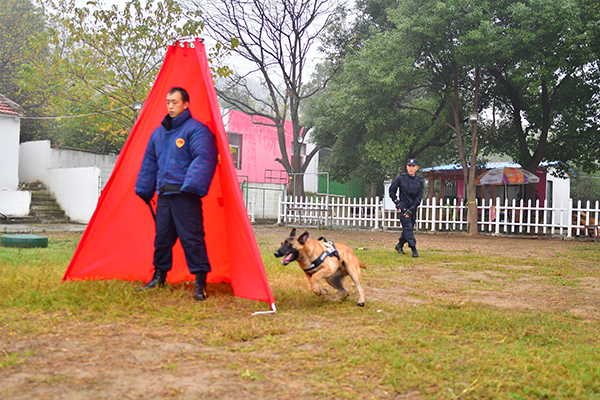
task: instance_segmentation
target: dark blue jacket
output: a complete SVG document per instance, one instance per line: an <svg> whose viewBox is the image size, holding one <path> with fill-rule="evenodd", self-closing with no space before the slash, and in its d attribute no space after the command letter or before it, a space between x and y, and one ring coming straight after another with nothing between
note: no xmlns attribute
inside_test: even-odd
<svg viewBox="0 0 600 400"><path fill-rule="evenodd" d="M168 192L189 192L204 197L208 192L216 167L218 155L215 137L205 125L194 119L188 109L174 119L167 115L159 127L155 129L149 141L135 186L135 193L143 198L152 198L157 190L162 193L165 187L169 188Z"/></svg>
<svg viewBox="0 0 600 400"><path fill-rule="evenodd" d="M421 202L423 197L424 182L422 178L416 175L412 177L407 173L403 173L395 178L389 189L389 196L396 205L397 208L401 208L402 210L409 209L414 213ZM399 191L399 198L395 193Z"/></svg>

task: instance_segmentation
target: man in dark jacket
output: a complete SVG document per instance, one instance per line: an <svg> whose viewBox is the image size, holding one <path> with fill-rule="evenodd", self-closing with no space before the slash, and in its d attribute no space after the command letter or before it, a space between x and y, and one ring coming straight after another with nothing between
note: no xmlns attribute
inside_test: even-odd
<svg viewBox="0 0 600 400"><path fill-rule="evenodd" d="M205 290L207 273L211 271L206 249L203 223L202 198L207 195L216 167L218 154L214 135L206 126L192 117L189 108L189 95L183 88L173 87L167 95L168 114L154 131L149 141L135 187L136 194L149 204L157 191L156 228L154 262L155 271L151 280L139 290L145 290L165 285L166 277L172 266L172 249L178 237L183 248L190 273L195 275L195 287L194 298L199 301L205 300L207 296Z"/></svg>
<svg viewBox="0 0 600 400"><path fill-rule="evenodd" d="M423 195L424 183L422 178L416 175L418 168L418 161L410 158L407 162L407 173L401 174L395 178L389 189L389 196L395 204L397 209L400 213L400 219L402 227L402 233L395 248L400 254L404 254L403 246L406 242L412 250L412 257L418 257L418 252L416 246L416 240L414 236L414 228L416 220L416 214L417 208L421 202ZM400 196L395 195L398 191Z"/></svg>

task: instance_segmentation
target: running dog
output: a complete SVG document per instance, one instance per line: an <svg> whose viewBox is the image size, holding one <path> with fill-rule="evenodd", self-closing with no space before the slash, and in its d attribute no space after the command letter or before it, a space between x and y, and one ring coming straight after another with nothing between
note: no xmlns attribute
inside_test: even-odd
<svg viewBox="0 0 600 400"><path fill-rule="evenodd" d="M360 268L366 268L365 264L360 262L350 247L343 243L332 243L321 237L317 240L310 238L307 230L297 238L295 227L278 250L273 255L278 258L283 257L282 262L285 266L296 260L306 274L310 282L312 291L318 295L326 294L327 290L321 288L318 284L319 279L325 279L329 284L340 292L340 300L348 297L348 293L344 288L342 282L345 276L350 275L357 289L359 296L358 306L364 307L365 303L364 291L360 283Z"/></svg>

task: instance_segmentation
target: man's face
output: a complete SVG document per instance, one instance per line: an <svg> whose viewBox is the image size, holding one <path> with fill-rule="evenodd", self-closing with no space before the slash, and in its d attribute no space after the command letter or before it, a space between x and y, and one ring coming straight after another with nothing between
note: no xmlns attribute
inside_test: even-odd
<svg viewBox="0 0 600 400"><path fill-rule="evenodd" d="M410 176L415 176L416 173L419 168L417 165L415 165L409 164L411 165L407 165L407 171Z"/></svg>
<svg viewBox="0 0 600 400"><path fill-rule="evenodd" d="M167 106L169 115L171 118L175 118L181 114L189 107L189 103L182 101L181 93L178 90L173 93L169 93L167 96Z"/></svg>

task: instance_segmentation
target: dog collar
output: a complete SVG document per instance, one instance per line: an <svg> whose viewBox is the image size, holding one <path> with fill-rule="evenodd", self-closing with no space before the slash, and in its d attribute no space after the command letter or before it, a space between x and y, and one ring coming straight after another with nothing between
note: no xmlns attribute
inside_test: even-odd
<svg viewBox="0 0 600 400"><path fill-rule="evenodd" d="M324 252L314 261L311 264L308 269L304 269L304 272L311 276L318 271L319 267L325 260L329 256L333 257L334 256L340 259L339 254L332 241L327 241L323 238L319 239L322 241L326 248Z"/></svg>

